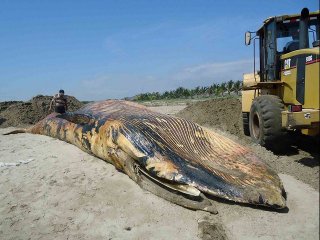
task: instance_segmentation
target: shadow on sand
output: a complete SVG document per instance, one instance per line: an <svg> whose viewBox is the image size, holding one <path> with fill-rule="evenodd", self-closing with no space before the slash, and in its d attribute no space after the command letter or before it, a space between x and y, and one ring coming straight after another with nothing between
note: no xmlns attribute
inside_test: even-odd
<svg viewBox="0 0 320 240"><path fill-rule="evenodd" d="M291 156L298 155L301 151L306 152L310 154L310 156L304 157L298 160L295 161L305 166L313 168L319 166L320 160L320 137L318 136L313 137L304 135L299 133L290 133L287 137L281 149L277 151L273 151L274 154L282 156Z"/></svg>

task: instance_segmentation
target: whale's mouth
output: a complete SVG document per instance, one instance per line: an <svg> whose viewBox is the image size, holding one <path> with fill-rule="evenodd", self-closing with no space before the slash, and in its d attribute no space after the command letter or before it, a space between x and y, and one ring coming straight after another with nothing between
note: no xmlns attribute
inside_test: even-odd
<svg viewBox="0 0 320 240"><path fill-rule="evenodd" d="M144 169L138 165L137 166L136 164L135 169L136 174L140 175L142 174L143 175L157 184L158 184L166 188L179 192L183 194L189 195L195 197L200 196L201 192L196 188L192 186L185 184L174 183L170 182L171 183L164 181L162 178L161 180L156 177L152 176Z"/></svg>
<svg viewBox="0 0 320 240"><path fill-rule="evenodd" d="M197 189L191 186L183 184L173 183L167 181L150 175L147 171L135 163L134 166L134 170L137 177L137 182L140 187L158 196L178 205L194 210L200 210L209 212L215 214L219 213L218 212L213 204L213 202Z"/></svg>

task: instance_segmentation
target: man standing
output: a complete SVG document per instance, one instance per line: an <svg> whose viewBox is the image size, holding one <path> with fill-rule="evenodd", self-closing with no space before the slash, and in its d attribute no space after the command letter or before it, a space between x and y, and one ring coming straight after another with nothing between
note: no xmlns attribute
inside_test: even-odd
<svg viewBox="0 0 320 240"><path fill-rule="evenodd" d="M67 106L67 100L64 94L64 90L60 89L58 94L55 94L50 103L49 111L53 110L52 109L52 105L54 104L55 108L55 112L60 113L64 113L66 112L68 107Z"/></svg>

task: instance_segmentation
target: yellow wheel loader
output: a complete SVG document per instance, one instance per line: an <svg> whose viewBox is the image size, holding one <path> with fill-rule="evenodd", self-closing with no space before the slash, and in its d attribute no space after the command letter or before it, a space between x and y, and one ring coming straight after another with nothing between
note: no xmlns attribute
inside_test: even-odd
<svg viewBox="0 0 320 240"><path fill-rule="evenodd" d="M253 141L269 149L274 150L280 145L286 132L291 131L300 131L304 134L314 136L319 134L319 104L320 98L319 91L319 76L320 54L319 49L320 45L319 34L320 11L311 12L306 8L301 10L301 14L277 16L266 19L261 27L257 32L245 32L245 44L248 45L253 41L254 49L254 72L249 74L244 74L242 93L242 109L244 133L251 136ZM259 51L259 70L256 71L256 44Z"/></svg>

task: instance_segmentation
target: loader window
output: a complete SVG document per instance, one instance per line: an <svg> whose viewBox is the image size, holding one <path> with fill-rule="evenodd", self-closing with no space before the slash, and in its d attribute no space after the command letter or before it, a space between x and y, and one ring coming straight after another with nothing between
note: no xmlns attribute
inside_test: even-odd
<svg viewBox="0 0 320 240"><path fill-rule="evenodd" d="M264 79L268 81L272 81L276 79L276 38L275 34L276 30L276 25L274 21L271 21L266 27L265 45L265 49L266 53L265 56L266 60L265 71L265 75Z"/></svg>
<svg viewBox="0 0 320 240"><path fill-rule="evenodd" d="M309 46L312 47L312 44L317 41L319 41L320 37L319 39L319 26L315 26L317 25L311 23L309 27Z"/></svg>
<svg viewBox="0 0 320 240"><path fill-rule="evenodd" d="M292 22L292 20L287 20L282 22L278 22L277 25L277 31L276 29L277 35L277 53L280 54L284 54L299 49L299 21L294 21L294 18ZM309 30L309 48L312 47L312 43L317 40L319 40L319 18L315 17L309 20L308 28Z"/></svg>
<svg viewBox="0 0 320 240"><path fill-rule="evenodd" d="M294 22L284 23L281 22L277 24L277 50L278 54L284 54L289 52L294 51L299 49L299 24L298 22Z"/></svg>

